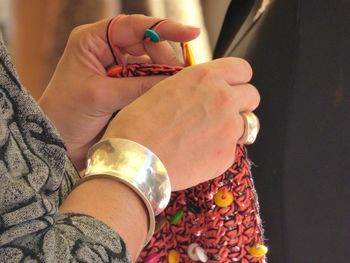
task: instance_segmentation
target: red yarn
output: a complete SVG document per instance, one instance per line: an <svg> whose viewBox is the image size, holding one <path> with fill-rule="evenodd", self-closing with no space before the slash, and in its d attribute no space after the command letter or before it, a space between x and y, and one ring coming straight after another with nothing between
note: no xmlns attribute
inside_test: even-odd
<svg viewBox="0 0 350 263"><path fill-rule="evenodd" d="M254 262L264 263L265 257L255 258L249 254L250 247L263 244L263 234L259 212L259 208L250 169L251 163L247 157L246 148L242 146L237 146L235 162L225 173L215 179L185 190L172 193L170 203L158 218L167 221L163 228L156 232L151 240L143 250L137 262L144 262L148 258L153 258L152 263L159 262L167 262L168 251L174 249L180 253L180 262L192 262L187 253L188 246L192 243L198 243L206 252L209 262L239 262L243 263ZM146 63L121 66L116 66L108 71L108 76L119 77L127 77L165 74L172 75L180 71L183 67L177 67ZM224 189L226 193L230 191L233 195L233 202L229 207L221 208L215 205L213 198L219 189ZM184 212L180 221L172 225L170 218L180 210Z"/></svg>
<svg viewBox="0 0 350 263"><path fill-rule="evenodd" d="M198 243L207 252L208 262L240 262L244 263L253 262L263 262L264 258L254 258L249 253L249 249L257 244L263 244L261 221L260 220L257 199L250 171L250 163L247 157L245 148L238 146L236 153L236 161L224 174L213 180L201 184L186 190L172 193L171 200L168 206L160 216L165 216L169 221L159 232L155 233L149 244L143 250L137 262L144 262L147 257L154 254L158 254L161 256L159 262L167 262L167 252L172 249L177 250L180 254L180 262L192 262L187 254L187 248L192 243ZM221 187L225 187L234 195L234 201L229 207L223 208L216 206L213 200L214 195ZM183 219L176 224L170 223L170 217L175 214L178 210L182 210L184 213Z"/></svg>
<svg viewBox="0 0 350 263"><path fill-rule="evenodd" d="M173 75L182 69L183 69L183 67L177 66L170 66L157 64L145 63L139 63L137 64L130 64L123 66L117 65L112 67L107 71L107 75L111 77L135 77L140 76L161 75Z"/></svg>

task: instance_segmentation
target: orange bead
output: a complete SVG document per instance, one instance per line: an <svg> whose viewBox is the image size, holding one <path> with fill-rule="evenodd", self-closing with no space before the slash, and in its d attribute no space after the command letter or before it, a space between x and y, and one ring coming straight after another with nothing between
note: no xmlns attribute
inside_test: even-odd
<svg viewBox="0 0 350 263"><path fill-rule="evenodd" d="M112 67L107 71L107 75L110 77L115 77L122 72L123 68L122 66L117 65Z"/></svg>
<svg viewBox="0 0 350 263"><path fill-rule="evenodd" d="M266 255L268 251L268 248L266 246L262 245L256 245L258 246L254 246L250 248L249 252L251 256L256 257L262 257Z"/></svg>
<svg viewBox="0 0 350 263"><path fill-rule="evenodd" d="M179 263L180 261L180 257L179 253L175 250L170 250L168 254L168 263Z"/></svg>
<svg viewBox="0 0 350 263"><path fill-rule="evenodd" d="M233 200L233 194L230 192L226 192L225 190L221 189L214 195L214 201L217 206L222 207L227 207L232 204Z"/></svg>

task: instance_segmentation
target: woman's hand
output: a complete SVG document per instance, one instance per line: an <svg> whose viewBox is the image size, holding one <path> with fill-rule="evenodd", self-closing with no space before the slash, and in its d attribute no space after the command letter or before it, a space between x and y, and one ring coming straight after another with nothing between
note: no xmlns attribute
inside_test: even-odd
<svg viewBox="0 0 350 263"><path fill-rule="evenodd" d="M247 83L251 79L252 71L247 61L236 58L225 58L187 68L159 83L150 90L120 111L108 127L103 138L121 137L135 141L145 146L154 152L163 162L169 174L173 191L184 189L213 178L224 172L234 161L236 143L243 134L244 126L243 119L239 113L246 111L252 111L258 106L260 99L259 94L255 87Z"/></svg>
<svg viewBox="0 0 350 263"><path fill-rule="evenodd" d="M113 64L113 58L107 42L106 34L108 19L97 23L77 27L70 36L66 49L46 90L40 99L39 104L55 125L63 137L68 150L68 154L78 169L83 169L85 164L85 156L88 149L99 140L113 113L130 103L165 77L158 76L130 78L111 78L106 76L106 68ZM150 62L171 65L179 65L176 55L168 42L164 41L157 43L145 43L143 39L144 31L160 19L136 15L122 17L113 24L111 35L111 42L118 47L122 53L129 54L128 61L133 63L138 62ZM181 25L173 21L168 21L156 29L162 40L168 40L182 42L191 40L198 36L200 29Z"/></svg>

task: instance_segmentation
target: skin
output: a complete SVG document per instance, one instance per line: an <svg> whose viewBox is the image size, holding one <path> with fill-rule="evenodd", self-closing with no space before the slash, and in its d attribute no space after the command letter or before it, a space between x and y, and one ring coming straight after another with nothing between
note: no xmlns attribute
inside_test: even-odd
<svg viewBox="0 0 350 263"><path fill-rule="evenodd" d="M181 190L216 177L225 171L234 161L234 154L237 142L242 135L244 125L240 112L253 111L259 103L259 95L254 86L246 83L251 77L251 69L247 62L236 58L224 58L185 69L174 76L162 81L133 102L121 110L108 127L103 138L112 138L116 137L129 139L137 142L152 150L163 162L169 174L173 191Z"/></svg>
<svg viewBox="0 0 350 263"><path fill-rule="evenodd" d="M161 159L168 171L173 191L184 189L218 176L232 164L237 142L243 133L243 120L239 112L254 110L258 106L260 98L256 88L249 84L252 74L252 70L246 61L236 58L226 58L186 68L174 76L166 78L154 77L115 79L106 77L106 67L113 62L105 38L106 20L95 24L80 27L73 32L64 55L48 88L40 101L41 106L54 123L66 141L69 156L80 169L84 169L85 154L92 145L101 139L112 138L126 138L137 142L149 148ZM142 202L133 191L118 182L108 179L95 179L82 184L71 192L60 208L60 213L77 212L90 215L104 222L121 235L127 245L128 250L134 261L142 248L147 232L147 214ZM131 54L136 61L140 56L155 63L179 64L167 42L143 44L142 38L144 30L158 20L142 16L128 16L117 21L113 28L113 42L124 52ZM166 22L158 30L163 40L187 41L197 36L199 32L196 28L185 27L174 22ZM123 108L111 122L111 113Z"/></svg>
<svg viewBox="0 0 350 263"><path fill-rule="evenodd" d="M96 23L78 27L72 32L63 55L47 88L38 103L53 122L65 140L70 158L78 169L82 170L85 165L85 157L87 150L101 138L103 130L114 112L128 104L164 78L155 76L139 78L111 78L106 76L106 68L114 62L106 38L106 30L109 19ZM156 44L152 43L144 43L143 38L144 31L160 19L138 15L132 15L120 19L112 26L112 43L120 47L121 51L132 55L128 61L148 61L161 64L180 65L173 50L166 40ZM166 22L157 30L162 39L180 42L192 40L199 35L199 29L182 25L173 21Z"/></svg>

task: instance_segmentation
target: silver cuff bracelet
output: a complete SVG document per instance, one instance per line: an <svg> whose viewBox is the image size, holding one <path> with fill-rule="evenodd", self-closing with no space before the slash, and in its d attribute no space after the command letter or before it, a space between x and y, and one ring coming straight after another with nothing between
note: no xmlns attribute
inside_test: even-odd
<svg viewBox="0 0 350 263"><path fill-rule="evenodd" d="M148 211L149 217L149 227L145 245L147 244L154 233L155 223L155 217L163 211L169 202L171 193L171 187L169 178L166 169L160 160L155 154L145 147L135 142L125 139L114 138L104 140L96 144L89 150L87 158L87 166L84 178L79 181L79 184L87 180L98 177L113 178L125 184L135 191L143 201Z"/></svg>

